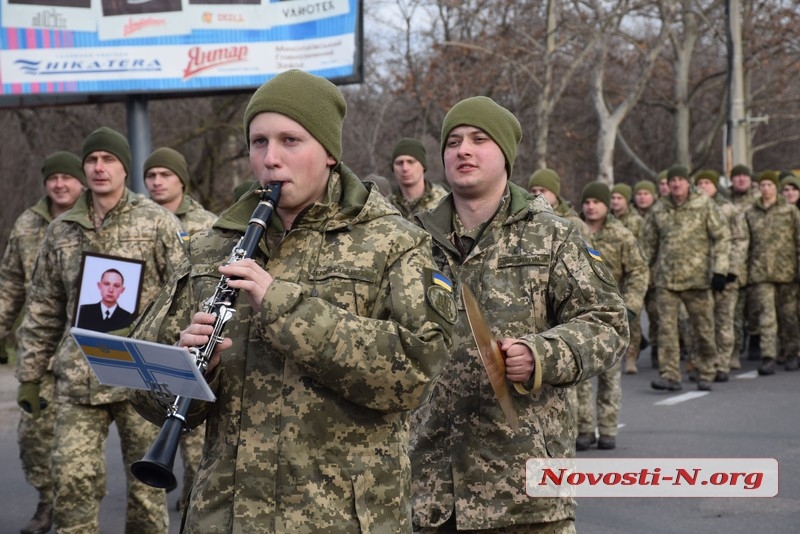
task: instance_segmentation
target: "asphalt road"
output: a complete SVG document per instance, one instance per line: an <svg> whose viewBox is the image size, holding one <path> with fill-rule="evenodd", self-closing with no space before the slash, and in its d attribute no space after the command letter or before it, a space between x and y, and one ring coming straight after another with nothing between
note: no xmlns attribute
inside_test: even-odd
<svg viewBox="0 0 800 534"><path fill-rule="evenodd" d="M743 361L744 369L733 373L730 383L714 384L714 391L701 396L685 395L697 392L692 383L684 382L684 392L664 393L651 390L649 383L658 375L650 366L648 352L643 352L639 364L640 372L636 375L623 375L623 404L616 450L610 451L591 450L579 453L579 457L596 458L729 458L733 470L740 458L775 458L779 461L780 493L772 498L579 498L577 528L579 532L595 534L631 533L711 533L750 534L754 532L791 533L800 531L800 372L790 373L781 370L772 377L756 377L756 362ZM17 533L33 513L37 494L25 483L19 462L16 441L18 410L14 401L17 383L9 366L0 366L0 464L2 468L0 534ZM107 495L101 505L101 527L104 534L118 534L124 531L124 476L116 431L112 426L107 446ZM179 518L173 507L178 494L177 490L170 494L171 518L170 533L178 533ZM180 461L176 459L176 472L180 478Z"/></svg>

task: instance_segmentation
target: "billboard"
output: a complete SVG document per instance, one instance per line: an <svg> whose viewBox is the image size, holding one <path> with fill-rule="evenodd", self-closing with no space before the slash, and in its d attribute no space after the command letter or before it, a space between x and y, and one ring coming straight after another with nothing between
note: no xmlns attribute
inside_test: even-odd
<svg viewBox="0 0 800 534"><path fill-rule="evenodd" d="M309 71L340 83L360 82L362 75L361 47L362 0L0 0L0 107L89 101L93 98L122 99L131 94L156 96L190 92L201 94L251 90L278 72L294 68Z"/></svg>

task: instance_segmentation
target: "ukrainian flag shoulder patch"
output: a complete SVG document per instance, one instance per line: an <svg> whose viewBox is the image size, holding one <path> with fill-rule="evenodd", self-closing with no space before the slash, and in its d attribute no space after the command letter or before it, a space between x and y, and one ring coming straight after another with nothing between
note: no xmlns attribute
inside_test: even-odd
<svg viewBox="0 0 800 534"><path fill-rule="evenodd" d="M177 233L178 238L182 243L187 244L189 243L190 239L189 235L186 231L182 231Z"/></svg>
<svg viewBox="0 0 800 534"><path fill-rule="evenodd" d="M599 252L587 245L586 249L591 258L597 261L598 261L602 262L603 260Z"/></svg>
<svg viewBox="0 0 800 534"><path fill-rule="evenodd" d="M443 288L449 292L452 292L452 283L447 277L442 274L438 272L432 272L432 283L439 286Z"/></svg>

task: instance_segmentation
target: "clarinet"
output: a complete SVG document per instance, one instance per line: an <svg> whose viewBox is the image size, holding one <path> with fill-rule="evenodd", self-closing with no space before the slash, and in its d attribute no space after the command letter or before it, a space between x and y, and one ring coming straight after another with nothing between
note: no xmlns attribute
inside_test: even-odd
<svg viewBox="0 0 800 534"><path fill-rule="evenodd" d="M156 439L144 457L131 465L131 473L140 481L150 486L170 491L177 486L177 480L173 473L173 466L179 444L180 435L186 430L186 419L192 399L185 397L177 396L167 410L166 418ZM233 316L236 310L234 308L238 290L228 287L229 277L221 276L213 295L204 301L202 311L216 316L208 343L200 347L193 347L188 350L194 356L198 369L204 373L216 347L224 338L222 332L225 325ZM240 260L253 257L280 196L281 183L268 184L261 191L260 200L250 219L244 235L234 247L226 264L228 265Z"/></svg>

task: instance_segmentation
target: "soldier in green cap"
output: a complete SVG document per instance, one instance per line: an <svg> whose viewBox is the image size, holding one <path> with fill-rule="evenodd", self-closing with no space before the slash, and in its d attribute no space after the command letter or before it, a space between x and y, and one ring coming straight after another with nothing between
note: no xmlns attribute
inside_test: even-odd
<svg viewBox="0 0 800 534"><path fill-rule="evenodd" d="M611 190L611 209L614 216L621 222L638 238L643 224L643 218L638 214L636 210L631 209L631 205L633 198L633 190L628 184L620 183L613 186Z"/></svg>
<svg viewBox="0 0 800 534"><path fill-rule="evenodd" d="M189 195L190 187L189 171L185 158L180 152L168 147L161 147L154 150L145 161L143 167L144 182L151 199L177 216L185 233L184 239L188 240L196 232L210 228L217 219L215 214L204 209L200 203ZM183 469L182 495L177 504L179 511L186 501L193 482L197 467L201 461L204 428L200 427L191 432L182 433L180 444Z"/></svg>
<svg viewBox="0 0 800 534"><path fill-rule="evenodd" d="M426 149L419 140L411 138L400 138L394 146L392 156L392 170L396 183L396 189L389 197L390 203L396 207L406 219L412 220L416 213L433 209L448 192L440 185L432 183L425 178L427 167Z"/></svg>
<svg viewBox="0 0 800 534"><path fill-rule="evenodd" d="M630 230L610 214L612 193L606 184L599 182L590 182L582 191L582 218L586 223L592 237L592 245L600 254L617 281L625 304L630 325L638 322L649 280L648 267L639 247L637 239ZM598 449L615 449L622 392L621 383L621 360L598 375L596 400L593 391L592 381L584 381L577 385L578 418L578 436L576 442L576 450L585 450L596 441ZM630 363L631 351L626 354L626 370ZM634 370L638 344L633 357ZM598 431L599 439L595 435L595 427Z"/></svg>
<svg viewBox="0 0 800 534"><path fill-rule="evenodd" d="M773 375L778 364L784 364L787 371L797 371L799 366L798 357L800 346L800 329L798 325L798 273L800 269L800 211L786 202L778 193L778 172L767 170L758 174L758 183L761 196L745 212L745 219L750 237L748 256L747 301L753 308L753 316L757 321L756 326L761 335L762 364L758 369L759 375Z"/></svg>
<svg viewBox="0 0 800 534"><path fill-rule="evenodd" d="M649 280L649 286L645 298L645 308L648 318L648 331L646 339L642 333L642 342L638 348L640 353L648 344L651 351L651 364L653 368L658 368L658 316L655 295L656 291L653 282L654 274L651 269ZM644 220L659 201L656 184L649 180L641 180L634 185L634 203L638 212L642 217L642 229L644 226ZM639 371L635 362L627 367L626 371L632 374ZM632 353L630 346L628 354ZM626 362L631 359L626 357Z"/></svg>
<svg viewBox="0 0 800 534"><path fill-rule="evenodd" d="M672 165L667 174L671 194L659 203L645 221L640 241L644 255L654 272L659 323L658 344L659 378L650 384L656 390L678 391L682 389L678 324L680 304L685 305L698 348L692 363L697 371L697 389L708 392L716 375L715 365L717 356L714 337L713 302L712 291L719 292L725 289L730 257L730 232L718 209L711 199L692 190L687 169L681 165Z"/></svg>
<svg viewBox="0 0 800 534"><path fill-rule="evenodd" d="M346 106L341 91L327 79L294 69L275 76L254 92L245 111L244 126L252 171L261 185L280 183L280 196L256 256L226 265L229 254L245 230L260 198L248 194L223 212L211 230L192 236L191 261L149 310L132 335L190 347L205 345L215 316L199 312L201 301L213 294L221 274L231 278L227 285L240 291L234 316L225 324L225 336L211 360L207 378L218 399L213 403L195 402L187 417L190 429L206 421L205 452L185 512L183 533L362 532L411 532L410 469L407 453L410 411L428 400L437 378L449 361L450 333L457 314L450 281L437 270L431 255L431 236L399 215L372 183L366 185L342 163L342 129ZM159 426L166 416L164 406L146 392L137 391L132 398L140 412Z"/></svg>
<svg viewBox="0 0 800 534"><path fill-rule="evenodd" d="M735 350L734 315L739 288L746 286L747 276L746 270L749 238L743 215L733 204L718 191L720 174L711 169L699 171L692 177L696 187L714 201L730 231L731 241L728 273L724 290L714 293L714 310L715 338L717 353L715 382L728 382L730 370L741 368L738 351Z"/></svg>
<svg viewBox="0 0 800 534"><path fill-rule="evenodd" d="M80 159L70 152L58 151L46 156L41 169L46 194L36 204L22 213L14 223L0 265L0 339L4 339L11 334L18 317L23 310L26 294L30 287L37 254L48 225L57 217L72 207L85 186L85 178ZM39 500L34 516L21 532L25 534L50 531L53 519L53 482L51 468L54 440L55 409L47 410L37 421L27 412L21 412L17 437L23 469L26 479L38 492ZM40 396L50 406L55 402L55 384L52 371L47 371L41 379ZM3 363L7 363L8 359L3 352Z"/></svg>
<svg viewBox="0 0 800 534"><path fill-rule="evenodd" d="M579 215L565 199L560 196L560 186L561 180L559 175L554 170L547 168L542 168L533 172L529 178L528 183L528 190L533 196L540 195L548 202L555 213L560 216L568 219L575 223L585 238L589 240L590 236L585 224Z"/></svg>
<svg viewBox="0 0 800 534"><path fill-rule="evenodd" d="M470 286L505 359L505 379L516 384L510 396L520 424L516 431L494 396L461 303L454 331L453 359L435 387L431 401L415 412L411 445L414 527L423 533L454 532L458 530L513 533L545 532L574 532L575 502L569 498L532 498L527 495L523 476L528 458L574 457L576 433L567 394L571 386L595 376L616 362L628 344L628 326L625 307L612 274L570 220L556 216L543 197L533 197L510 180L522 131L516 116L489 98L480 96L459 101L444 117L441 135L441 153L451 194L434 210L416 217L434 239L434 258L441 269L459 285Z"/></svg>
<svg viewBox="0 0 800 534"><path fill-rule="evenodd" d="M126 189L126 179L131 169L131 153L127 138L111 128L100 127L84 139L82 165L89 189L78 198L73 207L49 225L41 246L27 300L27 312L18 332L20 358L17 374L21 384L17 402L36 419L44 412L56 409L55 452L53 459L53 473L55 481L55 527L60 534L99 532L99 507L104 493L96 489L105 472L105 444L110 424L115 422L120 438L127 480L126 531L131 532L166 532L168 520L165 494L134 479L126 467L143 456L157 435L157 429L144 424L128 402L126 388L101 385L69 333L70 326L74 325L83 263L86 253L124 260L134 260L143 264L139 309L154 299L178 265L187 260L180 234L182 230L176 217L145 197ZM56 381L56 403L41 410L39 401L42 382L49 368L53 369Z"/></svg>

